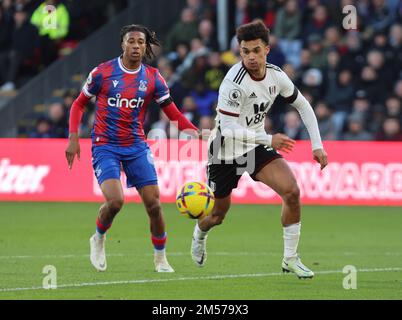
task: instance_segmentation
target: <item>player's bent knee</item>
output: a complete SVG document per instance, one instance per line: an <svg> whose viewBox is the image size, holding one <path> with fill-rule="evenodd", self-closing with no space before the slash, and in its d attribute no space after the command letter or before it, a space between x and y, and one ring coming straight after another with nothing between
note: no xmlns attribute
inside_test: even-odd
<svg viewBox="0 0 402 320"><path fill-rule="evenodd" d="M285 191L282 197L284 201L288 203L295 204L299 203L300 199L300 190L297 184L296 183L293 185Z"/></svg>
<svg viewBox="0 0 402 320"><path fill-rule="evenodd" d="M159 217L162 211L162 209L159 201L156 201L151 204L147 205L146 204L146 209L148 213L148 214L151 218L155 218Z"/></svg>
<svg viewBox="0 0 402 320"><path fill-rule="evenodd" d="M109 200L107 203L109 211L113 214L117 214L121 209L124 203L124 200L120 198L116 198L116 199Z"/></svg>

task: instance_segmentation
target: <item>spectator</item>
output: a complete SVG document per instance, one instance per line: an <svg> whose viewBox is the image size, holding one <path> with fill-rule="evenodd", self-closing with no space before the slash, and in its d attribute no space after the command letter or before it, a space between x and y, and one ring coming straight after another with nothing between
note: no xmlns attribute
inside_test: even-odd
<svg viewBox="0 0 402 320"><path fill-rule="evenodd" d="M214 121L212 116L204 116L200 118L200 122L199 126L200 130L212 130L214 126Z"/></svg>
<svg viewBox="0 0 402 320"><path fill-rule="evenodd" d="M41 117L37 119L36 124L35 130L30 133L29 136L31 138L54 138L51 131L52 127L52 123L51 120L46 117Z"/></svg>
<svg viewBox="0 0 402 320"><path fill-rule="evenodd" d="M372 0L372 7L368 16L367 24L375 31L387 31L388 29L394 21L395 17L394 12L391 12L387 7L385 0Z"/></svg>
<svg viewBox="0 0 402 320"><path fill-rule="evenodd" d="M315 108L315 112L317 119L320 133L323 140L334 140L339 139L340 135L339 127L336 125L335 120L332 114L332 110L329 108L328 104L323 101L319 101ZM309 139L306 135L303 139Z"/></svg>
<svg viewBox="0 0 402 320"><path fill-rule="evenodd" d="M313 68L311 68L304 72L302 78L302 86L303 88L308 90L312 95L315 101L322 96L323 90L323 78L322 73L319 69Z"/></svg>
<svg viewBox="0 0 402 320"><path fill-rule="evenodd" d="M0 53L0 68L1 78L4 79L5 84L1 87L0 91L9 91L14 90L16 86L15 82L21 65L27 60L33 57L35 47L37 46L38 40L37 29L29 23L26 11L17 11L14 15L15 27L12 34L10 50Z"/></svg>
<svg viewBox="0 0 402 320"><path fill-rule="evenodd" d="M284 64L282 67L282 71L286 73L288 77L292 80L292 82L296 83L297 81L297 75L296 70L292 64Z"/></svg>
<svg viewBox="0 0 402 320"><path fill-rule="evenodd" d="M351 72L348 70L342 70L338 75L338 77L334 79L333 78L329 79L326 92L326 100L330 106L334 109L335 113L334 116L336 127L337 132L341 131L348 113L350 113L352 108L352 103L355 93L355 89L353 85L353 80Z"/></svg>
<svg viewBox="0 0 402 320"><path fill-rule="evenodd" d="M203 19L200 23L198 27L198 31L199 37L204 46L208 48L213 51L215 51L219 50L218 42L217 42L214 31L214 27L212 21L207 19Z"/></svg>
<svg viewBox="0 0 402 320"><path fill-rule="evenodd" d="M398 118L389 117L384 120L382 130L376 138L381 141L402 141L402 135L401 126L400 122Z"/></svg>
<svg viewBox="0 0 402 320"><path fill-rule="evenodd" d="M11 38L13 26L13 22L5 16L3 12L3 9L0 5L0 54L8 50L12 39Z"/></svg>
<svg viewBox="0 0 402 320"><path fill-rule="evenodd" d="M183 87L189 90L191 90L195 86L197 82L202 81L204 81L208 65L207 63L208 59L206 54L201 51L200 53L195 55L194 54L191 68L187 69L184 74L183 72L182 81ZM190 59L193 57L189 57Z"/></svg>
<svg viewBox="0 0 402 320"><path fill-rule="evenodd" d="M3 16L5 20L12 23L15 10L13 0L3 0L0 4L2 8Z"/></svg>
<svg viewBox="0 0 402 320"><path fill-rule="evenodd" d="M285 54L287 62L293 64L297 69L300 65L300 54L302 46L301 40L299 38L301 31L301 13L299 9L298 2L295 0L288 0L283 8L279 9L276 16L275 31L275 35L279 40L279 46Z"/></svg>
<svg viewBox="0 0 402 320"><path fill-rule="evenodd" d="M343 140L358 141L365 141L372 140L373 136L368 132L364 130L364 119L360 114L356 113L352 114L348 117L348 128L347 132L343 135Z"/></svg>
<svg viewBox="0 0 402 320"><path fill-rule="evenodd" d="M206 18L205 15L207 10L207 6L204 0L187 0L187 7L193 10L197 18L197 20L201 20L205 18Z"/></svg>
<svg viewBox="0 0 402 320"><path fill-rule="evenodd" d="M170 52L174 50L179 43L189 43L198 36L198 26L195 14L193 10L189 8L184 8L181 14L181 20L173 26L173 27L167 35L164 48L166 52Z"/></svg>
<svg viewBox="0 0 402 320"><path fill-rule="evenodd" d="M379 77L377 72L372 66L366 66L362 69L361 73L358 86L358 90L362 90L366 92L371 103L377 103L377 102L381 103L384 101L387 90L386 88L386 84L380 81L379 82Z"/></svg>
<svg viewBox="0 0 402 320"><path fill-rule="evenodd" d="M195 126L199 127L200 121L200 116L197 109L197 106L194 100L191 96L188 96L183 99L182 112L185 115L188 120L192 122Z"/></svg>
<svg viewBox="0 0 402 320"><path fill-rule="evenodd" d="M275 27L275 34L280 40L284 39L289 40L294 40L299 38L301 31L301 14L299 6L297 0L287 0L284 6L277 11Z"/></svg>
<svg viewBox="0 0 402 320"><path fill-rule="evenodd" d="M69 128L67 115L62 103L56 102L49 105L49 118L52 124L52 130L51 128L52 135L53 137L58 138L67 138L68 136L68 130Z"/></svg>
<svg viewBox="0 0 402 320"><path fill-rule="evenodd" d="M70 108L77 97L78 95L76 90L72 89L70 89L65 92L63 96L63 107L65 112L67 112Z"/></svg>
<svg viewBox="0 0 402 320"><path fill-rule="evenodd" d="M324 5L319 5L314 8L314 9L312 17L311 17L307 23L307 25L303 31L304 38L305 42L311 35L316 34L320 35L322 38L324 35L325 31L331 24L330 18L328 14L327 9Z"/></svg>
<svg viewBox="0 0 402 320"><path fill-rule="evenodd" d="M383 82L388 83L392 83L394 79L394 74L393 70L388 66L390 65L385 64L385 60L384 55L381 51L377 50L372 50L368 52L367 57L367 61L368 65L372 67L377 73L380 78L381 78ZM390 56L389 58L390 62L392 59Z"/></svg>
<svg viewBox="0 0 402 320"><path fill-rule="evenodd" d="M351 31L346 34L346 52L341 58L341 63L342 67L351 70L353 74L357 74L361 72L365 62L365 58L362 41L361 36L359 32Z"/></svg>
<svg viewBox="0 0 402 320"><path fill-rule="evenodd" d="M352 106L352 110L350 110L350 113L360 114L366 122L369 118L371 109L371 104L369 98L369 96L367 92L363 90L357 90L355 94L355 98L353 101Z"/></svg>
<svg viewBox="0 0 402 320"><path fill-rule="evenodd" d="M237 28L242 24L250 22L250 21L247 10L248 6L248 0L236 0L235 15L235 28Z"/></svg>
<svg viewBox="0 0 402 320"><path fill-rule="evenodd" d="M402 79L399 79L396 83L394 89L394 94L400 99L402 99Z"/></svg>
<svg viewBox="0 0 402 320"><path fill-rule="evenodd" d="M187 95L187 91L183 86L181 82L177 78L174 73L171 65L167 64L164 69L163 76L167 83L169 87L171 96L178 106L182 105L183 98Z"/></svg>
<svg viewBox="0 0 402 320"><path fill-rule="evenodd" d="M182 77L182 81L183 87L187 88L191 88L196 81L195 75L201 76L203 78L205 72L206 66L206 57L209 52L208 48L205 47L199 38L195 38L191 40L191 50L184 61L181 65L177 67L176 72L179 77ZM197 72L193 75L192 72Z"/></svg>
<svg viewBox="0 0 402 320"><path fill-rule="evenodd" d="M275 1L266 1L266 5L265 16L264 14L263 20L268 29L274 29L276 20L276 15L277 7L276 9L277 3L276 5Z"/></svg>
<svg viewBox="0 0 402 320"><path fill-rule="evenodd" d="M395 66L395 70L398 70L399 72L396 77L402 78L402 25L400 24L396 24L391 27L390 31L389 40L390 45L393 51L393 55L394 61L391 63Z"/></svg>
<svg viewBox="0 0 402 320"><path fill-rule="evenodd" d="M227 70L227 68L223 65L221 57L219 52L212 52L208 57L208 64L207 68L205 72L205 79L207 87L215 91L218 91L221 83L223 80L226 74Z"/></svg>
<svg viewBox="0 0 402 320"><path fill-rule="evenodd" d="M381 131L382 125L383 122L385 117L384 110L384 106L380 104L375 104L371 109L369 119L370 120L366 120L366 122L367 130L375 136L377 134Z"/></svg>
<svg viewBox="0 0 402 320"><path fill-rule="evenodd" d="M385 114L387 117L391 117L398 118L402 124L402 112L401 99L393 95L390 95L386 100L385 105L386 109Z"/></svg>
<svg viewBox="0 0 402 320"><path fill-rule="evenodd" d="M384 64L387 65L392 64L394 57L394 53L393 49L389 43L388 42L388 37L386 33L382 32L377 32L374 36L372 48L371 47L372 51L377 52L375 51L380 52L383 56Z"/></svg>
<svg viewBox="0 0 402 320"><path fill-rule="evenodd" d="M197 106L198 112L200 115L200 117L205 117L203 116L209 117L213 115L214 111L214 106L216 102L219 94L215 91L208 89L203 81L199 80L195 86L195 90L190 91L190 95L194 100Z"/></svg>
<svg viewBox="0 0 402 320"><path fill-rule="evenodd" d="M286 58L282 50L281 49L278 45L276 36L272 35L271 35L269 39L270 50L268 55L267 58L268 62L278 66L281 67L285 64L286 60L293 65L296 66L295 62L293 60L293 63ZM300 51L299 54L300 56Z"/></svg>
<svg viewBox="0 0 402 320"><path fill-rule="evenodd" d="M317 34L313 34L309 36L308 41L308 48L311 54L311 55L310 61L311 67L316 68L323 69L326 67L327 63L327 49L324 48L323 44L323 40L321 36Z"/></svg>
<svg viewBox="0 0 402 320"><path fill-rule="evenodd" d="M300 64L299 71L302 72L306 71L311 68L311 53L308 49L304 49L301 51Z"/></svg>
<svg viewBox="0 0 402 320"><path fill-rule="evenodd" d="M299 140L305 137L305 133L303 131L305 130L301 121L299 114L296 110L290 110L285 114L284 119L284 125L282 129L282 132L292 139L297 140Z"/></svg>
<svg viewBox="0 0 402 320"><path fill-rule="evenodd" d="M176 47L175 51L170 52L167 56L174 70L175 69L180 65L183 64L189 52L189 45L186 43L178 43Z"/></svg>
<svg viewBox="0 0 402 320"><path fill-rule="evenodd" d="M342 40L341 34L339 28L335 26L330 26L329 28L325 30L324 47L329 49L331 50L335 50L338 52L345 53L346 51L346 47Z"/></svg>
<svg viewBox="0 0 402 320"><path fill-rule="evenodd" d="M93 126L95 119L95 112L86 112L86 116L81 125L79 129L79 137L82 138L90 138L93 127Z"/></svg>
<svg viewBox="0 0 402 320"><path fill-rule="evenodd" d="M67 36L69 28L70 20L69 12L67 10L64 4L57 0L46 0L35 10L31 18L31 23L38 28L41 41L42 57L42 63L46 66L48 65L56 59L58 55L58 47L63 39ZM55 10L52 14L50 10L46 11L47 6L55 6ZM50 13L54 18L48 18ZM55 26L51 26L52 22L57 24Z"/></svg>

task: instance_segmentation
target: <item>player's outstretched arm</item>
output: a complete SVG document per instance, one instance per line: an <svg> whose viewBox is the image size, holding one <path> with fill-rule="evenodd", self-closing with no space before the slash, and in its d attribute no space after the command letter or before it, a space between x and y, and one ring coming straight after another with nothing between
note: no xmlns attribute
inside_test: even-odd
<svg viewBox="0 0 402 320"><path fill-rule="evenodd" d="M314 160L318 162L320 164L321 168L321 170L325 168L326 167L328 163L328 159L326 151L323 149L318 149L313 151L313 156Z"/></svg>
<svg viewBox="0 0 402 320"><path fill-rule="evenodd" d="M297 92L296 99L290 104L297 109L306 127L310 137L312 145L313 152L313 156L314 160L318 162L321 166L321 170L325 168L328 163L327 153L325 151L322 143L317 120L313 110L311 106L304 96L299 92Z"/></svg>
<svg viewBox="0 0 402 320"><path fill-rule="evenodd" d="M279 150L284 152L287 153L291 152L296 142L295 141L284 134L277 133L279 134L274 134L272 137L272 146L275 150Z"/></svg>
<svg viewBox="0 0 402 320"><path fill-rule="evenodd" d="M79 161L80 159L80 148L78 134L78 128L81 121L85 106L90 99L82 92L79 96L73 103L70 111L69 128L69 142L65 152L66 157L69 169L71 170L76 154Z"/></svg>
<svg viewBox="0 0 402 320"><path fill-rule="evenodd" d="M79 161L80 159L80 147L78 137L78 133L70 133L69 138L69 143L65 152L66 157L68 164L69 170L70 168L71 171L74 160L76 154Z"/></svg>
<svg viewBox="0 0 402 320"><path fill-rule="evenodd" d="M198 138L202 137L202 134L200 130L195 126L180 112L175 104L175 103L171 100L163 106L162 107L163 112L164 112L169 119L169 120L177 123L177 126L180 131L185 131L192 136L196 138Z"/></svg>

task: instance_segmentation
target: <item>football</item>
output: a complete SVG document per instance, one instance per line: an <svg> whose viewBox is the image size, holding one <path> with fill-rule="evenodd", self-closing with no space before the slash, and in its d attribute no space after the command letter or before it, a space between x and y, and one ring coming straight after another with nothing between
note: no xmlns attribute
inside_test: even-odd
<svg viewBox="0 0 402 320"><path fill-rule="evenodd" d="M176 198L176 204L179 211L182 215L192 219L197 219L202 218L209 214L213 210L215 200L214 195L212 191L209 186L204 183L200 182L187 182L178 190Z"/></svg>

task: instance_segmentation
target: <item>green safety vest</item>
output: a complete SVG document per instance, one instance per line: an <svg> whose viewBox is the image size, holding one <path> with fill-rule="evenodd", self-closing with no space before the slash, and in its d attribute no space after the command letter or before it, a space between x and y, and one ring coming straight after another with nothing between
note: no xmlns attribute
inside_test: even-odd
<svg viewBox="0 0 402 320"><path fill-rule="evenodd" d="M34 12L31 18L31 23L37 27L39 31L39 36L45 36L47 35L50 39L55 40L64 38L68 33L69 29L69 25L70 19L69 14L64 4L57 5L56 10L50 13L46 9L46 3L42 3Z"/></svg>

